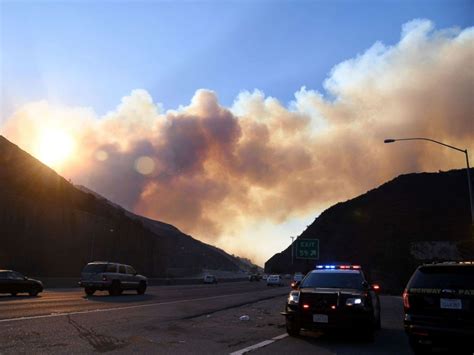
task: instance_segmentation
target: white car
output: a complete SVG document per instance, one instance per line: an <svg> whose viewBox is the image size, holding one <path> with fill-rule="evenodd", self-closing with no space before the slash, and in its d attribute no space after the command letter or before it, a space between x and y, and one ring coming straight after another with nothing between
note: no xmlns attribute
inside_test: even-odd
<svg viewBox="0 0 474 355"><path fill-rule="evenodd" d="M283 286L283 281L280 275L269 275L267 279L267 286Z"/></svg>

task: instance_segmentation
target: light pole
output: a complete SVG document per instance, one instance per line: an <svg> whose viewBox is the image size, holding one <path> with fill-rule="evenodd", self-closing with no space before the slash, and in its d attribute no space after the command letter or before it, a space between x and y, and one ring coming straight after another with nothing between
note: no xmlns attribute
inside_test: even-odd
<svg viewBox="0 0 474 355"><path fill-rule="evenodd" d="M291 244L291 262L293 266L294 263L294 250L293 241L295 237L292 236L290 237L292 241Z"/></svg>
<svg viewBox="0 0 474 355"><path fill-rule="evenodd" d="M468 190L470 204L471 216L471 223L474 227L474 209L473 204L472 191L470 175L470 171L468 153L467 149L462 149L428 138L416 137L418 138L408 138L394 139L392 138L383 140L385 144L399 141L422 140L431 142L450 148L461 152L465 154L467 167Z"/></svg>
<svg viewBox="0 0 474 355"><path fill-rule="evenodd" d="M92 235L92 239L90 253L90 257L89 259L91 263L94 260L92 259L93 257L94 242L95 236L95 232L93 232Z"/></svg>

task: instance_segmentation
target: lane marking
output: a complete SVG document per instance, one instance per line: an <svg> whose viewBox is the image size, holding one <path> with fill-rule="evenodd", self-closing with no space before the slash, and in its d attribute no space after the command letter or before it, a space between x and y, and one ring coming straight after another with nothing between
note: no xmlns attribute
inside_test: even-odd
<svg viewBox="0 0 474 355"><path fill-rule="evenodd" d="M283 333L285 334L282 334L271 339L276 340L280 340L285 338L289 335L287 333Z"/></svg>
<svg viewBox="0 0 474 355"><path fill-rule="evenodd" d="M256 292L247 292L243 293L236 293L216 296L196 298L173 301L159 302L128 306L118 307L104 308L89 310L71 312L48 314L45 315L29 316L13 318L0 319L0 323L4 323L16 321L37 319L59 317L71 315L106 312L109 312L122 310L142 308L166 305L183 303L195 301L208 300L221 298L233 296L238 296L248 294L253 294Z"/></svg>
<svg viewBox="0 0 474 355"><path fill-rule="evenodd" d="M278 336L273 337L271 340L266 340L261 342L236 351L229 354L230 355L242 355L246 353L269 345L277 341L285 338L289 335L285 333Z"/></svg>

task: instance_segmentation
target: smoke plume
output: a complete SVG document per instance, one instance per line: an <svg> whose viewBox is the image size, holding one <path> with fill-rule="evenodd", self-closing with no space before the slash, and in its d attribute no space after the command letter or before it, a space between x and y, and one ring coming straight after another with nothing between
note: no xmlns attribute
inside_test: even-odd
<svg viewBox="0 0 474 355"><path fill-rule="evenodd" d="M111 112L100 118L92 109L54 106L45 101L29 103L16 111L2 128L2 134L35 156L42 132L52 127L73 137L75 144L74 153L56 169L63 175L140 214L170 223L202 240L220 245L231 236L236 236L230 251L250 255L246 241L239 243L239 233L246 224L258 222L281 223L296 217L319 211L338 201L348 199L402 173L464 167L463 154L424 142L404 142L384 146L383 138L428 137L474 151L474 28L437 30L429 20L415 20L404 25L400 41L392 47L378 42L363 53L335 66L324 83L325 93L302 88L295 93L295 99L287 106L257 90L241 92L231 107L222 107L215 92L199 89L188 105L164 113L146 90L134 90Z"/></svg>

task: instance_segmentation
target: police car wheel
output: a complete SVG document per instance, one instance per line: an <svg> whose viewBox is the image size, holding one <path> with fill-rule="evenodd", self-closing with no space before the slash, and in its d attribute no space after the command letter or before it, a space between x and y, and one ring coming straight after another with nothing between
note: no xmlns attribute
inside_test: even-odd
<svg viewBox="0 0 474 355"><path fill-rule="evenodd" d="M92 288L85 288L85 291L86 295L91 296L95 293L95 290Z"/></svg>
<svg viewBox="0 0 474 355"><path fill-rule="evenodd" d="M286 319L286 329L288 334L295 337L299 335L300 333L301 327L296 322L292 320Z"/></svg>
<svg viewBox="0 0 474 355"><path fill-rule="evenodd" d="M380 330L381 328L381 318L379 313L379 317L378 315L375 325L375 329L377 330Z"/></svg>
<svg viewBox="0 0 474 355"><path fill-rule="evenodd" d="M374 340L374 329L373 327L369 327L369 328L363 330L361 335L363 340L369 342L373 342Z"/></svg>

